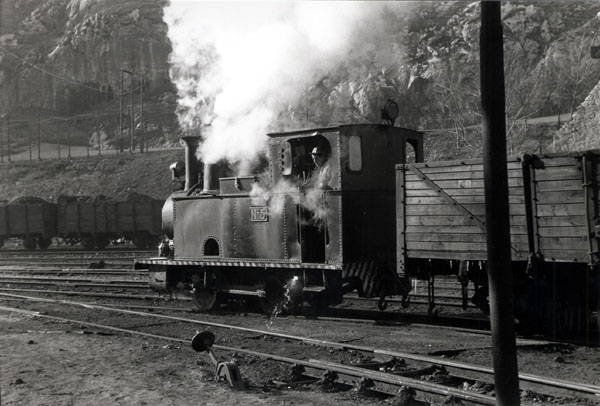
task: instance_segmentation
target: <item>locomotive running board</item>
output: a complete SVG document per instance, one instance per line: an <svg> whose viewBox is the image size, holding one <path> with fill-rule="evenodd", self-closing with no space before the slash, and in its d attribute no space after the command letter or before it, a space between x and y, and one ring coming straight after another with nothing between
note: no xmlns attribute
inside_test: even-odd
<svg viewBox="0 0 600 406"><path fill-rule="evenodd" d="M212 261L198 260L174 259L168 259L161 257L159 258L147 258L136 260L134 264L135 269L147 269L149 265L178 266L211 267L245 267L268 268L308 269L343 270L343 264L309 263L269 262L239 261L231 260Z"/></svg>

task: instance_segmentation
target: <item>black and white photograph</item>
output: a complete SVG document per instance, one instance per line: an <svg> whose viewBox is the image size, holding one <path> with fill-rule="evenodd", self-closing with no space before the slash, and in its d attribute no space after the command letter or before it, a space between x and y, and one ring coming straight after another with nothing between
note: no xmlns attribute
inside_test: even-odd
<svg viewBox="0 0 600 406"><path fill-rule="evenodd" d="M304 0L0 0L0 406L374 405L378 406L555 405L600 405L600 2L596 0L448 1Z"/></svg>

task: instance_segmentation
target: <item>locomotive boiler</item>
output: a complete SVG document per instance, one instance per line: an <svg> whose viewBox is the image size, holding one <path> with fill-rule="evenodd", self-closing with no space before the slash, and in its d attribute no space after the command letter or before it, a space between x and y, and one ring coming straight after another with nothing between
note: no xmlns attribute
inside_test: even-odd
<svg viewBox="0 0 600 406"><path fill-rule="evenodd" d="M149 270L151 284L156 290L189 294L199 310L209 310L229 296L256 296L265 312L272 312L284 298L294 304L308 303L316 307L341 303L344 293L355 289L363 297L407 296L411 284L396 273L395 181L395 163L423 161L423 136L421 132L392 126L390 121L386 124L347 125L290 132L268 134L268 169L266 173L247 176L219 176L219 167L204 165L203 181L198 183L199 163L196 157L198 138L183 137L186 149L185 182L182 190L173 193L163 208L163 227L170 241L163 245L162 257L136 260L135 268ZM310 154L325 154L327 169L327 184L317 181L322 172Z"/></svg>

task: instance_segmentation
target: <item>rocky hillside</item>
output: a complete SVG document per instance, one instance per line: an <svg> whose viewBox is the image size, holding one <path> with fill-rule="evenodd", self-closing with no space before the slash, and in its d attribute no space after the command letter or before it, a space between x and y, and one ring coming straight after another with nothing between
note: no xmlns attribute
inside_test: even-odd
<svg viewBox="0 0 600 406"><path fill-rule="evenodd" d="M171 184L170 164L178 160L183 160L183 149L141 154L129 154L96 156L88 159L81 158L45 161L14 161L10 164L6 163L0 164L0 200L12 200L17 197L30 196L42 198L49 201L56 201L59 195L78 196L97 196L102 195L114 200L125 199L134 194L142 194L158 199L164 199L170 194Z"/></svg>
<svg viewBox="0 0 600 406"><path fill-rule="evenodd" d="M80 142L87 142L94 130L102 134L107 147L114 145L116 132L119 127L119 106L122 78L125 95L123 130L127 135L132 122L137 137L142 116L140 99L144 102L144 120L146 135L150 145L171 144L178 138L175 114L176 100L168 74L168 58L171 48L167 36L167 28L162 19L163 0L50 0L41 2L37 0L17 0L3 3L0 10L0 112L7 117L5 124L16 134L36 132L39 124L43 139L54 140L68 127ZM134 104L132 121L128 104Z"/></svg>

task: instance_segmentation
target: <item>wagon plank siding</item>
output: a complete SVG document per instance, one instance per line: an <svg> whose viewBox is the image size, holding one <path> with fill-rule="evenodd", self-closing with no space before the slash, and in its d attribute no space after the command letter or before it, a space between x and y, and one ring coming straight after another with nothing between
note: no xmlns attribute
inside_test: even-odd
<svg viewBox="0 0 600 406"><path fill-rule="evenodd" d="M406 195L403 209L405 233L404 237L408 257L420 258L461 259L484 260L486 256L485 209L483 164L481 159L427 164L415 164L412 171L409 166L405 166L403 187ZM521 161L512 159L509 163L508 175L511 222L512 244L521 247L513 250L516 258L522 258L527 252L527 233L524 204L522 170Z"/></svg>
<svg viewBox="0 0 600 406"><path fill-rule="evenodd" d="M540 156L543 166L534 170L537 217L538 226L537 233L540 254L547 260L554 261L569 261L585 262L589 259L588 238L585 198L583 186L583 175L580 156L576 154L567 154L563 156Z"/></svg>

